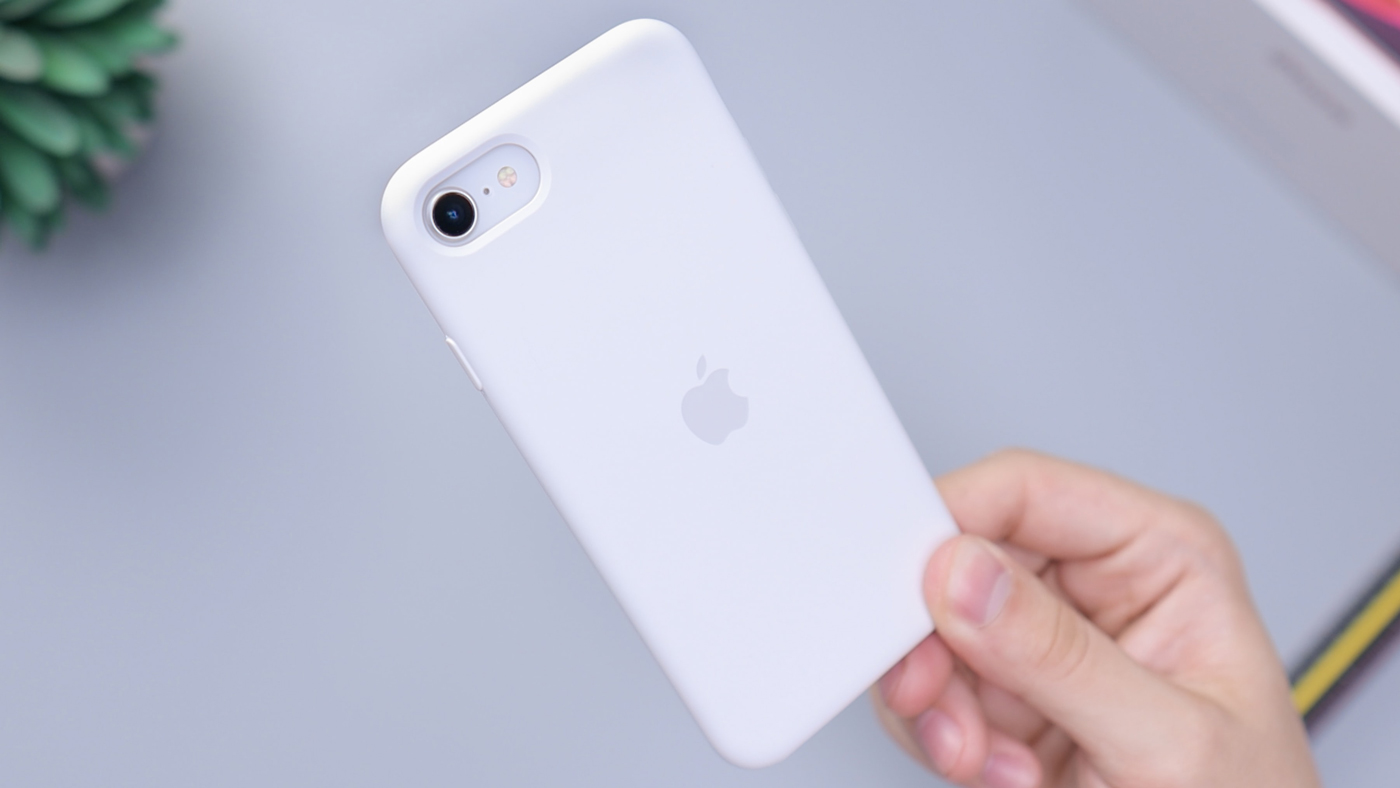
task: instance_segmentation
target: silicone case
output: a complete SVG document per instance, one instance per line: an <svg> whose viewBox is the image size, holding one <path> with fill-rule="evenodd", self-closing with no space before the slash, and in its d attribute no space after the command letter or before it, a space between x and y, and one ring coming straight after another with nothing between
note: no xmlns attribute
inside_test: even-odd
<svg viewBox="0 0 1400 788"><path fill-rule="evenodd" d="M395 173L383 197L382 220L388 242L465 365L713 745L733 763L756 768L783 759L836 715L933 629L921 597L922 570L935 547L956 530L923 465L695 52L681 33L661 22L640 19L615 28L419 153ZM424 204L453 173L503 142L524 146L540 165L540 189L531 203L483 236L461 246L444 245L428 228Z"/></svg>

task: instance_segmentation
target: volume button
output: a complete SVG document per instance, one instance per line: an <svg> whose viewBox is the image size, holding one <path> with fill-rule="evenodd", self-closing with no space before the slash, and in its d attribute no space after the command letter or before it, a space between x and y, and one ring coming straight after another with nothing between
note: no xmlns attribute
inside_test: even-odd
<svg viewBox="0 0 1400 788"><path fill-rule="evenodd" d="M462 367L468 375L475 388L479 391L483 391L483 385L462 351L451 337L445 337L448 346Z"/></svg>

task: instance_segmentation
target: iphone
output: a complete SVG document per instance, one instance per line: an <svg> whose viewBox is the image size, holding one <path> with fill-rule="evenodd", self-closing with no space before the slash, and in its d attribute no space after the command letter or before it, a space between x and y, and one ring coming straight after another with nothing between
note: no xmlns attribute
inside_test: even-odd
<svg viewBox="0 0 1400 788"><path fill-rule="evenodd" d="M920 592L923 569L934 548L956 530L924 466L689 41L668 24L640 19L611 30L411 158L391 179L382 201L382 224L388 243L446 335L446 344L499 418L712 744L733 763L757 768L782 759L828 722L933 629Z"/></svg>

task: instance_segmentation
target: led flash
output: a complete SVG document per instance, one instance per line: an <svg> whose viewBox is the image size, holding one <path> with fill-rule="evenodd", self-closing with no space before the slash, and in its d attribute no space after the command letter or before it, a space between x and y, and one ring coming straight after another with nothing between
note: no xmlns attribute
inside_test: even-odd
<svg viewBox="0 0 1400 788"><path fill-rule="evenodd" d="M508 188L514 185L517 181L517 174L513 167L505 166L499 170L497 175L498 181L502 187Z"/></svg>

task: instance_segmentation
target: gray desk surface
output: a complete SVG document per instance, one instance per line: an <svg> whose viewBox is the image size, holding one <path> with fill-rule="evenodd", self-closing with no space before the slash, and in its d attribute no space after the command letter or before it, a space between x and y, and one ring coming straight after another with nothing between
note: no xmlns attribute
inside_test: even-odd
<svg viewBox="0 0 1400 788"><path fill-rule="evenodd" d="M70 231L39 259L6 240L0 264L0 777L5 785L203 786L356 785L926 785L927 779L882 738L864 704L857 704L787 763L755 774L729 767L709 749L486 406L462 373L380 237L376 210L383 183L406 157L616 22L648 14L674 22L692 37L933 472L947 470L1003 445L1026 445L1106 466L1209 505L1240 542L1262 612L1284 656L1294 659L1400 539L1400 278L1368 258L1090 16L1061 0L1046 3L434 2L363 4L257 1L181 3L170 16L184 34L184 49L164 62L163 121L147 158L126 177L112 213L74 216ZM1397 767L1394 670L1320 743L1320 759L1335 785L1373 784Z"/></svg>

